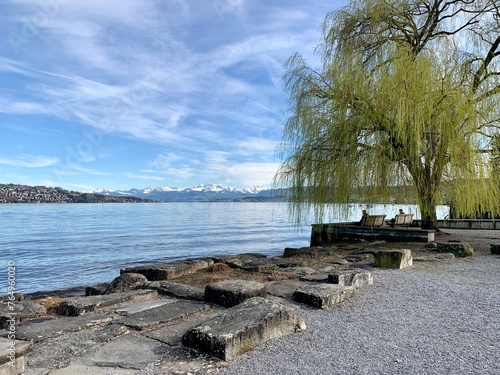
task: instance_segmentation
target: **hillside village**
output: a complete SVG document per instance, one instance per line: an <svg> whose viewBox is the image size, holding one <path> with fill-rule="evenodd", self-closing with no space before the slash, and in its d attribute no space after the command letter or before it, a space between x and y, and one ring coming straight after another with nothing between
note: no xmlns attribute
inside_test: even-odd
<svg viewBox="0 0 500 375"><path fill-rule="evenodd" d="M58 187L32 186L13 184L0 184L0 203L127 203L150 202L155 202L152 200L127 196L123 197L119 197L108 195L103 195L91 193L85 193L73 191L69 191Z"/></svg>

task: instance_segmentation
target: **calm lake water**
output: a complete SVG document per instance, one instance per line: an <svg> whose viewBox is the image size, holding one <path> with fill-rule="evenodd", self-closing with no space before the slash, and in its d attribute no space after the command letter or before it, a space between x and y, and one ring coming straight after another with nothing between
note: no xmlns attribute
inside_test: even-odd
<svg viewBox="0 0 500 375"><path fill-rule="evenodd" d="M154 263L220 254L235 254L249 252L262 253L270 256L281 255L285 247L301 247L309 245L311 219L304 221L303 227L295 228L289 216L286 204L272 203L171 203L149 204L0 204L0 225L1 229L0 246L0 295L7 293L7 262L16 262L16 286L19 292L28 293L39 291L61 289L110 281L119 275L120 268L143 264ZM368 205L351 205L347 220L359 220L362 209L368 208L370 214L386 214L388 218L393 217L400 207L419 216L416 206ZM443 216L448 212L444 206L437 216ZM329 216L325 221L339 221L339 218Z"/></svg>

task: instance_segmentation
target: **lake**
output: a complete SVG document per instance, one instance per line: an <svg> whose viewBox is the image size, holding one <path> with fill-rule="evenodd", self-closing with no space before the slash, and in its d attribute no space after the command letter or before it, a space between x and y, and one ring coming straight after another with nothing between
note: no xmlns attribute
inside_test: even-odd
<svg viewBox="0 0 500 375"><path fill-rule="evenodd" d="M284 247L301 247L309 245L311 220L305 220L302 226L295 228L284 203L192 203L119 204L0 204L0 264L4 276L0 275L1 294L7 294L7 266L9 262L16 262L16 286L18 291L24 293L61 289L110 281L119 275L120 268L145 264L224 254L235 254L248 252L261 253L269 256L282 255ZM388 219L394 216L400 208L419 217L417 207L405 205L357 205L350 205L348 217L340 219L333 214L324 221L360 220L362 209L368 209L370 214L386 214ZM440 207L438 216L443 217L447 212L447 207Z"/></svg>

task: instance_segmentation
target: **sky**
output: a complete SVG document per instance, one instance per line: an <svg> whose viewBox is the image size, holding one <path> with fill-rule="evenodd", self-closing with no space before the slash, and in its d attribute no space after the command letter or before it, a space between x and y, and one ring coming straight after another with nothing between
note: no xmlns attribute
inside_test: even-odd
<svg viewBox="0 0 500 375"><path fill-rule="evenodd" d="M313 51L319 41L321 24L326 14L345 5L345 1L317 0L1 0L0 12L0 183L57 186L72 190L87 191L100 188L121 189L152 187L191 187L205 183L218 183L234 186L270 186L281 160L276 152L287 116L287 95L283 87L284 62L295 52L300 52L313 67L319 65L319 58Z"/></svg>

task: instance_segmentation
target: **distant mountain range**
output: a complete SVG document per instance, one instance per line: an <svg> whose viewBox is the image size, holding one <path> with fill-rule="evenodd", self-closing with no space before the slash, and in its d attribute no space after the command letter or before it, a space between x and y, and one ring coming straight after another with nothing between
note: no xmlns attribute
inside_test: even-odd
<svg viewBox="0 0 500 375"><path fill-rule="evenodd" d="M207 202L230 201L248 201L252 202L263 201L279 201L284 200L284 190L260 186L246 187L238 187L226 186L219 184L203 184L190 188L162 187L150 187L142 189L119 190L101 189L94 190L93 193L97 194L124 197L126 196L160 201L179 202Z"/></svg>

